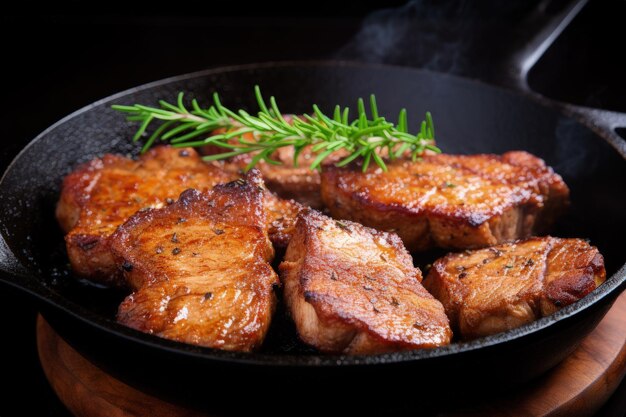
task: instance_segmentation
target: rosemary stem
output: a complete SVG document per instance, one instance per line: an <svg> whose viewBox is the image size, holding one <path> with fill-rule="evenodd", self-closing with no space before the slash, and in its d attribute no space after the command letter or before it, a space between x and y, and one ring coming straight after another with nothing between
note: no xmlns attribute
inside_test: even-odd
<svg viewBox="0 0 626 417"><path fill-rule="evenodd" d="M335 106L332 117L326 116L317 105L313 105L313 113L295 117L284 117L274 97L270 97L268 106L256 85L255 94L259 109L256 116L242 110L234 111L223 105L217 93L213 93L213 105L206 109L201 108L196 99L191 102L193 109L187 110L182 92L178 94L175 104L160 100L158 108L139 104L132 106L114 104L113 109L127 114L127 120L141 124L133 137L137 141L148 131L152 132L142 147L143 153L159 140L166 141L177 147L189 146L194 147L209 144L224 148L225 152L207 157L209 160L224 159L247 153L255 153L247 169L262 161L272 164L278 163L270 157L277 149L289 146L294 147L294 165L297 166L297 157L305 147L310 146L315 157L310 169L317 169L325 159L335 152L344 151L349 155L337 162L337 166L343 166L360 158L364 172L372 161L383 170L387 169L383 156L388 159L409 156L414 159L418 157L426 150L440 152L434 141L434 126L430 112L426 114L425 120L421 122L419 132L415 135L408 133L407 111L403 108L400 113L397 126L380 115L374 95L369 100L371 117L367 115L364 100L358 99L357 114L353 121L349 121L349 109ZM212 135L213 131L221 128L227 131L218 135ZM156 128L150 128L156 122Z"/></svg>

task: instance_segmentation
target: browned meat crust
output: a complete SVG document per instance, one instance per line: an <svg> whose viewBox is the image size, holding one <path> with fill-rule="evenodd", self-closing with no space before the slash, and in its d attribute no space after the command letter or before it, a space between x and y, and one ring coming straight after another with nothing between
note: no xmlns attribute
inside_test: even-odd
<svg viewBox="0 0 626 417"><path fill-rule="evenodd" d="M151 207L156 208L169 204L176 200L182 191L191 188L203 191L211 189L214 185L234 180L240 177L239 173L225 171L221 163L204 163L194 149L176 149L166 146L159 146L144 154L136 161L117 155L108 154L80 166L64 179L62 190L56 213L62 228L67 232L66 240L68 253L72 268L76 274L106 285L115 286L125 285L121 275L115 266L111 255L108 238L118 226L140 209ZM268 227L272 241L280 248L286 247L299 207L297 203L280 199L268 191L265 199L268 206Z"/></svg>
<svg viewBox="0 0 626 417"><path fill-rule="evenodd" d="M442 306L421 286L421 272L413 266L411 258L397 235L374 230L349 221L336 221L312 210L305 210L299 214L295 232L280 268L286 302L302 339L322 351L352 354L364 354L441 346L449 343L452 334Z"/></svg>
<svg viewBox="0 0 626 417"><path fill-rule="evenodd" d="M425 287L444 305L455 333L465 339L470 339L496 333L517 327L553 313L562 307L579 300L605 281L606 275L602 256L596 248L579 239L564 239L545 237L528 239L479 250L450 254L436 261L424 282Z"/></svg>
<svg viewBox="0 0 626 417"><path fill-rule="evenodd" d="M111 236L111 248L117 264L123 271L134 292L119 306L118 319L121 323L139 330L177 341L227 350L250 351L260 346L268 329L276 300L273 289L280 281L270 265L274 252L267 234L263 197L265 191L257 171L252 171L246 178L218 186L204 194L194 190L185 191L178 201L164 208L141 211L134 215Z"/></svg>
<svg viewBox="0 0 626 417"><path fill-rule="evenodd" d="M152 149L135 161L122 156L109 154L82 165L65 177L56 213L59 222L65 231L68 254L73 271L77 274L107 285L124 285L112 259L108 239L118 226L141 208L161 207L176 200L182 191L191 188L206 191L216 184L234 180L233 175L224 171L218 164L205 164L193 149L176 149L166 146L161 146Z"/></svg>
<svg viewBox="0 0 626 417"><path fill-rule="evenodd" d="M274 192L279 196L286 199L292 199L306 206L318 209L323 207L320 190L320 175L319 171L310 169L310 166L317 155L310 151L310 147L306 147L298 156L298 167L294 166L293 158L294 154L293 146L292 147L280 148L272 154L271 158L282 163L279 165L274 165L263 162L259 163L258 167L262 174L268 188ZM233 162L239 166L246 166L252 156L250 155L243 155ZM338 155L329 157L333 160L339 160Z"/></svg>
<svg viewBox="0 0 626 417"><path fill-rule="evenodd" d="M288 200L277 197L275 194L265 189L265 196L264 201L268 224L267 227L270 238L275 248L280 249L286 248L293 234L298 213L305 207L293 200Z"/></svg>
<svg viewBox="0 0 626 417"><path fill-rule="evenodd" d="M423 250L434 246L446 248L471 248L482 247L545 232L568 204L569 190L559 175L555 174L542 160L526 152L507 152L503 156L485 154L464 156L442 154L425 156L416 162L397 160L388 165L388 173L372 166L364 175L356 165L340 169L330 164L324 166L321 186L323 200L334 217L350 219L378 229L397 232L410 251Z"/></svg>

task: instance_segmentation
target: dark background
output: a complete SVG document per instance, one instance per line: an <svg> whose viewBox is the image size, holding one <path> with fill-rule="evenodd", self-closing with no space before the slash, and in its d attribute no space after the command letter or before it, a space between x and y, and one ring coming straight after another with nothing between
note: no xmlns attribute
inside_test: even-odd
<svg viewBox="0 0 626 417"><path fill-rule="evenodd" d="M280 60L349 59L422 67L502 84L501 75L511 56L546 20L567 6L567 1L526 1L447 1L386 1L384 10L370 2L318 2L285 8L266 3L250 7L239 4L206 10L206 2L180 2L162 6L111 1L100 7L100 16L87 15L85 3L69 3L30 11L27 4L0 18L3 91L0 107L0 124L3 136L0 158L0 172L25 144L48 126L68 114L98 99L131 87L170 76L219 66ZM626 9L625 1L591 1L530 73L530 86L536 91L554 99L626 112L626 81L624 67L619 62L625 39L619 28ZM5 323L0 358L3 389L0 393L0 417L17 415L68 416L46 382L37 359L35 336L36 304L11 288L0 287L0 315ZM626 383L598 415L603 416L622 416L626 411Z"/></svg>

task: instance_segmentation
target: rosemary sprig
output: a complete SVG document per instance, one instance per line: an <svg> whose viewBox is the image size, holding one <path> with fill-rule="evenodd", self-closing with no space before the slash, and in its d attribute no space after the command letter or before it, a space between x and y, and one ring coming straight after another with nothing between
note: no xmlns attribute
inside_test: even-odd
<svg viewBox="0 0 626 417"><path fill-rule="evenodd" d="M213 96L213 105L202 109L196 99L191 100L191 110L184 105L184 93L179 93L176 105L160 100L158 108L137 104L132 106L112 105L113 109L129 114L127 120L141 123L132 140L137 141L143 136L147 136L141 152L148 150L157 140L168 141L173 147L194 147L214 145L224 148L226 152L202 157L207 161L224 159L247 153L255 153L246 169L250 169L261 160L271 164L280 164L270 157L279 147L294 146L294 166L301 151L310 144L316 157L309 168L315 169L331 154L341 149L348 155L338 162L336 166L344 166L361 157L362 167L365 172L372 161L382 169L387 170L383 155L392 160L409 152L414 161L427 149L437 152L441 152L434 144L434 128L431 115L427 112L419 132L414 135L408 132L407 113L405 109L401 110L395 125L379 115L375 97L371 94L369 104L371 117L367 115L363 99L359 98L357 105L357 118L350 122L348 107L335 106L332 116L325 115L315 103L312 113L286 120L279 109L274 96L270 97L269 106L262 97L259 87L255 85L255 93L259 109L256 117L243 110L234 111L224 106L216 92ZM149 136L145 133L153 122L160 123ZM210 135L217 128L226 128L226 133ZM243 136L252 134L253 140L247 139Z"/></svg>

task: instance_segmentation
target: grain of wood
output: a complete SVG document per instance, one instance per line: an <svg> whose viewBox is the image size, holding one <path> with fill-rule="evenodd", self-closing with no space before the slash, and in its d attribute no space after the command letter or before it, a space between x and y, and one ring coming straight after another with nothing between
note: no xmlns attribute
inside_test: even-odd
<svg viewBox="0 0 626 417"><path fill-rule="evenodd" d="M465 407L463 411L442 411L438 417L522 417L526 416L541 417L590 416L602 406L620 384L626 372L626 294L619 296L612 308L597 327L568 358L541 378L505 397L487 399ZM110 376L81 356L56 334L41 315L37 323L38 349L43 369L55 392L70 411L77 417L135 417L142 416L165 417L209 417L208 415L169 403L139 391Z"/></svg>

